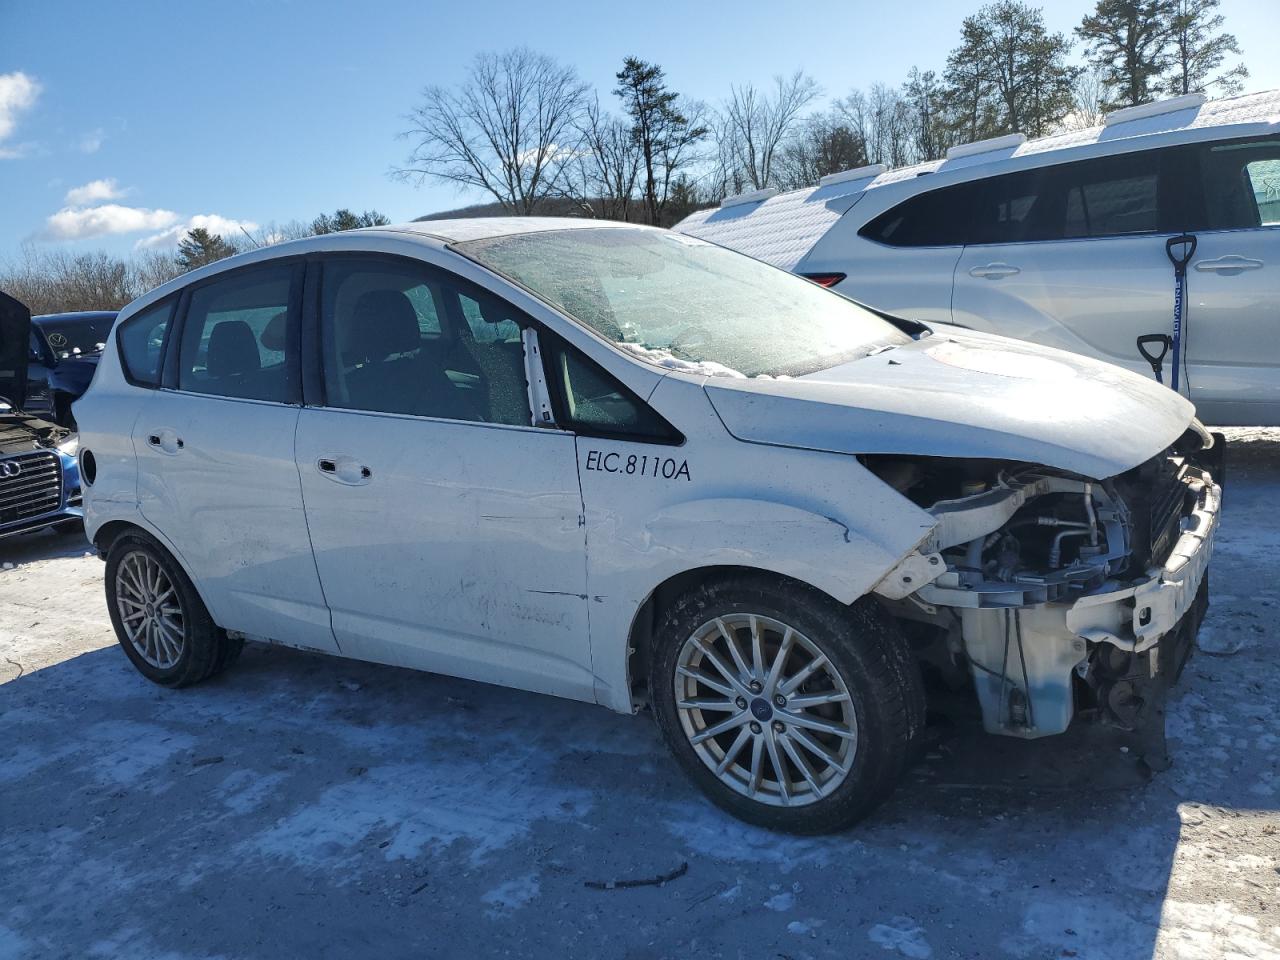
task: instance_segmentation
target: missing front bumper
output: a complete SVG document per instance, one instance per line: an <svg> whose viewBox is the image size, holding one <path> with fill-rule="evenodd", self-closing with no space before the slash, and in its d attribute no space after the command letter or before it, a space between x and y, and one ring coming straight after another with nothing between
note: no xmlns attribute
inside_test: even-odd
<svg viewBox="0 0 1280 960"><path fill-rule="evenodd" d="M1075 676L1094 688L1105 716L1134 729L1158 726L1159 753L1163 751L1163 699L1191 650L1208 602L1207 569L1219 520L1221 489L1201 470L1187 481L1194 494L1194 506L1182 521L1180 536L1165 563L1137 583L1110 583L1069 603L1046 603L1004 608L960 608L963 643L988 732L1024 738L1036 738L1064 732L1075 714ZM1110 648L1114 653L1102 658L1098 648Z"/></svg>

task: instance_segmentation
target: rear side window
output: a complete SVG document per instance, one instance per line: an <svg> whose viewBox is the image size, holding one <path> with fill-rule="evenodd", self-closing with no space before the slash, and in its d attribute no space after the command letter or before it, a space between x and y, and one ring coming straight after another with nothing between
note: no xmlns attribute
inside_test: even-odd
<svg viewBox="0 0 1280 960"><path fill-rule="evenodd" d="M656 443L679 444L684 439L672 426L624 385L593 361L554 335L540 331L539 339L544 355L554 411L559 425L581 434Z"/></svg>
<svg viewBox="0 0 1280 960"><path fill-rule="evenodd" d="M136 386L155 387L160 385L162 373L161 358L173 311L174 301L170 299L146 308L121 324L117 336L122 365L127 379Z"/></svg>
<svg viewBox="0 0 1280 960"><path fill-rule="evenodd" d="M1159 199L1159 158L1149 151L1064 165L1061 169L1067 196L1067 212L1064 235L1068 237L1096 237L1158 232L1161 226Z"/></svg>
<svg viewBox="0 0 1280 960"><path fill-rule="evenodd" d="M1243 229L1280 225L1280 140L1273 139L1213 144L1197 148L1199 152L1199 168L1205 207L1201 221L1192 224L1190 229L1212 230L1219 229Z"/></svg>
<svg viewBox="0 0 1280 960"><path fill-rule="evenodd" d="M969 242L980 244L1015 243L1061 239L1063 235L1061 175L1057 169L1051 167L1034 169L987 179L982 182L980 198L974 216Z"/></svg>
<svg viewBox="0 0 1280 960"><path fill-rule="evenodd" d="M908 199L875 218L858 232L864 238L892 246L947 246L965 244L976 191L975 184L967 183L926 192Z"/></svg>
<svg viewBox="0 0 1280 960"><path fill-rule="evenodd" d="M178 389L204 394L289 403L293 397L291 366L286 355L294 352L289 313L296 268L293 264L274 264L265 267L241 271L196 287L190 295L184 323L179 359Z"/></svg>

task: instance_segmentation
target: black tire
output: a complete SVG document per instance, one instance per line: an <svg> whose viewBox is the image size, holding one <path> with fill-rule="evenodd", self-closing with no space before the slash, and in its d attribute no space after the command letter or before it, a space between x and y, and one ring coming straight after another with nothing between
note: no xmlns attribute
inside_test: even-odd
<svg viewBox="0 0 1280 960"><path fill-rule="evenodd" d="M231 638L214 623L205 605L182 568L160 544L143 532L121 535L113 543L107 555L105 573L106 598L111 621L121 647L135 667L144 677L160 685L177 688L189 686L207 679L222 671L238 657L243 647L243 639ZM117 586L120 567L134 553L149 558L158 565L172 586L178 602L182 631L180 652L171 664L158 665L150 663L130 638L123 621L122 608L128 606L118 601Z"/></svg>
<svg viewBox="0 0 1280 960"><path fill-rule="evenodd" d="M765 576L742 575L702 585L679 598L664 615L655 634L649 681L653 708L664 739L689 777L718 805L740 819L766 828L798 834L821 834L845 829L866 816L889 795L915 756L916 741L924 726L925 706L920 674L894 621L869 597L847 607L803 584ZM754 613L792 627L828 658L848 692L856 722L856 746L844 780L824 795L796 806L777 806L752 798L724 783L698 753L681 721L675 686L680 652L689 638L714 619L739 617ZM775 719L788 717L780 709Z"/></svg>

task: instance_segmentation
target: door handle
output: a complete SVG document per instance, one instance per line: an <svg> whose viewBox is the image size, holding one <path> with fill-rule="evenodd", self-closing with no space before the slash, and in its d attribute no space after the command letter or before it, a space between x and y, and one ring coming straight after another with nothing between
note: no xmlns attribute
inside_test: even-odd
<svg viewBox="0 0 1280 960"><path fill-rule="evenodd" d="M998 279L1020 273L1020 268L1004 263L991 263L984 266L978 266L969 270L969 275L976 278L991 279Z"/></svg>
<svg viewBox="0 0 1280 960"><path fill-rule="evenodd" d="M167 454L176 454L185 447L184 440L173 431L168 429L164 429L148 435L147 442L150 446L154 447Z"/></svg>
<svg viewBox="0 0 1280 960"><path fill-rule="evenodd" d="M1234 276L1246 270L1260 269L1263 265L1262 261L1237 255L1225 255L1216 259L1199 261L1193 265L1197 271L1217 273L1226 276Z"/></svg>
<svg viewBox="0 0 1280 960"><path fill-rule="evenodd" d="M354 458L347 456L319 457L316 462L316 468L321 474L334 481L348 485L361 485L369 482L372 477L372 472L368 466L358 463Z"/></svg>

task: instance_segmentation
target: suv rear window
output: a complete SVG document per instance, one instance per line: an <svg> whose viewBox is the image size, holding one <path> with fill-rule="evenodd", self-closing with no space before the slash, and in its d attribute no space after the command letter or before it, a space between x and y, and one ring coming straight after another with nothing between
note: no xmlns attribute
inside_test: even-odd
<svg viewBox="0 0 1280 960"><path fill-rule="evenodd" d="M864 238L892 246L947 246L964 244L966 240L977 185L972 182L929 191L912 197L883 213L864 226L859 232Z"/></svg>

